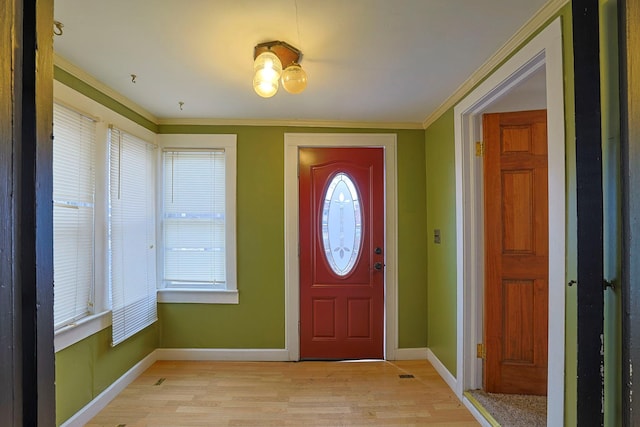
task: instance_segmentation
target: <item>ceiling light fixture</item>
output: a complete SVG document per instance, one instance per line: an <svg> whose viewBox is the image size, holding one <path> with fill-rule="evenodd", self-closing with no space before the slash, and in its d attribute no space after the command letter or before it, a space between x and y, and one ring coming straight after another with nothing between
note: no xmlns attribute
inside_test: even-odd
<svg viewBox="0 0 640 427"><path fill-rule="evenodd" d="M256 45L254 49L254 70L253 85L254 89L259 96L266 98L272 97L278 90L280 82L286 91L293 94L301 93L306 87L307 83L307 74L299 64L302 57L302 52L298 49L285 42L279 41L272 41Z"/></svg>

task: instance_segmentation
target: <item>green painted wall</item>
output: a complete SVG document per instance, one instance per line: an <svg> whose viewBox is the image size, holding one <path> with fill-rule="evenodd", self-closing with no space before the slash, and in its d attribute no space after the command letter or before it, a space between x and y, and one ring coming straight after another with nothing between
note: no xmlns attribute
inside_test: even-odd
<svg viewBox="0 0 640 427"><path fill-rule="evenodd" d="M454 109L450 109L432 124L425 132L427 180L427 233L428 259L428 347L455 377L457 371L456 366L457 335L456 330L456 297L457 293L456 276L455 165L454 138ZM432 237L435 229L439 229L441 234L441 244L435 244Z"/></svg>
<svg viewBox="0 0 640 427"><path fill-rule="evenodd" d="M114 348L110 347L110 327L56 354L57 423L62 423L94 398L114 381L156 348L284 348L285 341L284 276L284 132L329 132L396 133L398 137L397 157L398 235L398 340L400 348L427 347L427 260L424 239L426 224L424 130L397 130L236 126L183 126L157 125L62 70L56 67L55 76L57 80L154 132L163 133L232 133L238 135L237 184L238 287L240 294L240 305L176 304L159 304L158 312L159 322Z"/></svg>
<svg viewBox="0 0 640 427"><path fill-rule="evenodd" d="M56 423L60 425L97 396L127 371L159 346L159 327L156 323L115 347L111 348L111 327L105 329L55 354L56 372ZM70 87L127 118L152 131L157 131L157 125L136 112L116 101L58 67L54 67L54 79Z"/></svg>
<svg viewBox="0 0 640 427"><path fill-rule="evenodd" d="M274 127L161 126L161 133L237 133L237 251L238 285L240 305L180 304L159 304L159 316L161 328L160 346L175 348L284 348L285 313L284 308L284 187L283 170L284 164L283 129Z"/></svg>
<svg viewBox="0 0 640 427"><path fill-rule="evenodd" d="M54 65L54 79L74 89L95 101L101 104L153 132L157 132L157 125L143 116L120 103L64 70Z"/></svg>
<svg viewBox="0 0 640 427"><path fill-rule="evenodd" d="M424 131L398 131L398 166L397 170L398 182L397 188L398 205L398 348L423 348L427 346L428 327L427 262L427 248L424 237L428 235L428 225L426 219L426 183L424 178L426 174L425 157Z"/></svg>
<svg viewBox="0 0 640 427"><path fill-rule="evenodd" d="M428 346L452 374L456 376L456 267L455 221L454 117L452 107L425 130L427 176L428 279ZM568 280L576 278L576 230L575 135L571 6L570 2L535 33L537 34L557 16L561 16L563 39L563 65L565 88L565 130L567 209L567 243L566 268ZM576 287L567 288L566 300L565 359L565 425L576 425L576 393L577 315ZM434 227L441 229L442 242L439 246L430 241ZM535 36L534 33L525 43Z"/></svg>
<svg viewBox="0 0 640 427"><path fill-rule="evenodd" d="M565 151L566 165L565 176L567 192L566 197L567 220L566 235L566 281L577 280L577 224L575 142L575 102L573 60L573 39L571 5L567 4L561 11L562 21L563 61L564 77L565 135ZM577 286L566 287L565 316L565 426L577 426Z"/></svg>
<svg viewBox="0 0 640 427"><path fill-rule="evenodd" d="M453 109L449 110L425 131L231 126L158 126L57 67L54 78L151 130L160 133L233 133L238 135L238 281L240 305L159 304L159 322L117 347L110 348L110 329L106 329L56 354L57 423L61 423L96 396L116 379L157 347L264 348L282 348L284 344L284 215L283 136L285 132L393 132L398 134L398 308L399 324L398 339L400 348L429 347L452 373L456 374L455 180L454 165ZM569 3L557 14L562 17L565 89L567 213L567 280L577 278L576 255L575 142L571 7ZM615 52L615 0L601 0L603 51L603 154L605 164L614 165L620 135L617 127L617 76ZM569 287L566 296L565 425L576 425L576 362L577 342L576 287ZM610 292L606 297L607 335L605 344L615 356L619 343L619 295ZM614 373L606 384L607 424L617 425L619 404L619 378ZM610 236L618 233L619 216L607 218ZM608 357L606 370L619 373L616 359ZM442 243L436 246L431 239L435 228L441 229ZM605 266L607 273L620 272L615 262ZM616 194L618 185L615 179L605 184ZM605 175L616 177L616 171L605 166ZM606 199L615 205L619 201L614 197Z"/></svg>
<svg viewBox="0 0 640 427"><path fill-rule="evenodd" d="M622 302L619 288L621 273L621 210L620 153L620 130L618 46L617 0L600 0L600 34L602 125L602 138L604 221L604 265L604 278L616 282L617 290L608 289L605 293L604 318L605 373L605 426L622 426L622 366L621 362L622 344Z"/></svg>
<svg viewBox="0 0 640 427"><path fill-rule="evenodd" d="M241 303L237 305L159 304L161 332L160 346L170 348L285 348L284 231L284 132L396 133L398 137L397 163L398 181L398 313L399 317L398 338L400 348L426 347L426 248L424 242L426 205L425 194L424 134L422 130L387 130L244 126L204 126L160 125L158 133L237 133L237 168L238 287Z"/></svg>
<svg viewBox="0 0 640 427"><path fill-rule="evenodd" d="M107 328L79 342L56 353L55 358L56 392L56 424L60 425L102 392L137 363L158 347L158 326L154 324L115 347L111 347L111 327Z"/></svg>

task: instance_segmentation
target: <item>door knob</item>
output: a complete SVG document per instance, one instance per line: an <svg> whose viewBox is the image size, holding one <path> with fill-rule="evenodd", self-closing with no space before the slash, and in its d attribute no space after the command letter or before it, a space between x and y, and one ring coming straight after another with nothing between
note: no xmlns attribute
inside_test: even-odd
<svg viewBox="0 0 640 427"><path fill-rule="evenodd" d="M376 262L374 265L374 268L377 270L382 270L383 266L384 265L380 262Z"/></svg>

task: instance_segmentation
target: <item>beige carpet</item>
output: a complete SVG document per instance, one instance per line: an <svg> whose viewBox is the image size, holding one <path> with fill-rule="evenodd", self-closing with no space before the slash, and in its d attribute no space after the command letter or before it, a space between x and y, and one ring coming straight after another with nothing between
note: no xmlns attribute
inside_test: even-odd
<svg viewBox="0 0 640 427"><path fill-rule="evenodd" d="M470 390L468 393L472 395L485 410L503 427L542 427L546 426L546 396L514 395L489 393L479 390Z"/></svg>

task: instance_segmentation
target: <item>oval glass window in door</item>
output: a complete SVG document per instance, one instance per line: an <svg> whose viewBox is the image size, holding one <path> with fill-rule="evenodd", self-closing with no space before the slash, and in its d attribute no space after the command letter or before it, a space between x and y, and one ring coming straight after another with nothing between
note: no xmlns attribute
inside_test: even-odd
<svg viewBox="0 0 640 427"><path fill-rule="evenodd" d="M324 253L328 263L335 274L342 276L349 274L355 266L361 247L362 231L362 215L358 192L353 180L345 172L339 172L333 178L327 188L324 198L321 221L321 228Z"/></svg>

